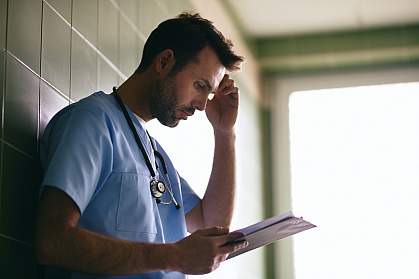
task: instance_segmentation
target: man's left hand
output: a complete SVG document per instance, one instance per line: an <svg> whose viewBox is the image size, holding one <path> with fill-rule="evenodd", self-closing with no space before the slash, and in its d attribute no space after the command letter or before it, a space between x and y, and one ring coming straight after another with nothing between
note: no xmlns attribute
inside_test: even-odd
<svg viewBox="0 0 419 279"><path fill-rule="evenodd" d="M206 109L206 114L208 119L212 125L215 131L224 132L231 132L233 128L237 118L239 101L239 91L237 87L235 87L234 80L231 79L228 74L225 74L217 90L214 94L213 99L208 101Z"/></svg>

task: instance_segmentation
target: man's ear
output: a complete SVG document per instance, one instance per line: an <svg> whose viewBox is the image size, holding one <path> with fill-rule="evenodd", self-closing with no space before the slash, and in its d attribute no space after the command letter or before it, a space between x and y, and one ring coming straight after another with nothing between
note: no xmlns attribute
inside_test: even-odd
<svg viewBox="0 0 419 279"><path fill-rule="evenodd" d="M173 50L169 49L165 49L157 55L155 62L155 68L157 73L162 77L166 76L171 70L175 64L177 62L176 61Z"/></svg>

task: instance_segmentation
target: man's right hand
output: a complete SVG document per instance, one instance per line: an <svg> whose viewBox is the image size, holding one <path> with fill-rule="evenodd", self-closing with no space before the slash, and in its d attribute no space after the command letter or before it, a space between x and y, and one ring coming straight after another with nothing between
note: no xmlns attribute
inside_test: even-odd
<svg viewBox="0 0 419 279"><path fill-rule="evenodd" d="M177 252L174 254L176 258L171 260L175 261L176 270L186 274L204 274L209 273L219 267L220 263L227 259L229 254L245 248L248 245L246 241L237 242L225 245L229 241L239 238L242 235L234 233L229 233L229 228L213 227L205 229L198 230L189 236L176 243L174 246Z"/></svg>
<svg viewBox="0 0 419 279"><path fill-rule="evenodd" d="M44 265L57 267L69 270L92 274L112 276L128 275L165 270L177 271L189 274L201 274L208 273L217 268L221 262L227 258L228 254L245 247L245 242L223 245L228 241L236 239L242 236L232 233L228 234L228 229L222 228L211 228L197 231L178 242L169 244L155 243L145 243L123 240L84 229L77 226L80 218L80 213L77 206L70 196L58 188L46 186L42 193L39 203L39 211L37 220L36 249L39 262Z"/></svg>

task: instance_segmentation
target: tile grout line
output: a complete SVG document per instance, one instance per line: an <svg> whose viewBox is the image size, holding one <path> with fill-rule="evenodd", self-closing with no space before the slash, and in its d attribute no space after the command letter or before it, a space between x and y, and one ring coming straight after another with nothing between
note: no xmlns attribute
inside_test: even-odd
<svg viewBox="0 0 419 279"><path fill-rule="evenodd" d="M1 111L1 138L3 138L4 134L4 111L5 107L4 105L5 101L7 73L6 71L7 59L7 51L8 23L8 12L9 2L10 1L6 0L6 14L5 39L4 59L2 67L3 66L4 67L3 86L2 91L3 93L1 97L2 98Z"/></svg>
<svg viewBox="0 0 419 279"><path fill-rule="evenodd" d="M21 244L23 244L29 247L29 248L34 246L31 243L24 241L8 236L4 234L0 233L0 237L4 237L3 238L17 242Z"/></svg>
<svg viewBox="0 0 419 279"><path fill-rule="evenodd" d="M117 9L120 15L122 15L122 17L131 27L134 31L139 37L139 38L145 42L147 38L145 36L137 27L119 6L115 1L116 0L109 0L112 5Z"/></svg>
<svg viewBox="0 0 419 279"><path fill-rule="evenodd" d="M117 66L112 63L109 58L108 58L95 46L79 31L76 28L72 27L72 30L84 40L86 44L90 46L97 54L98 55L115 71L116 71L118 75L122 78L127 79L127 76L121 72L121 71Z"/></svg>
<svg viewBox="0 0 419 279"><path fill-rule="evenodd" d="M99 1L96 1L96 8L97 12L96 23L97 28L96 31L96 39L98 47L98 49L100 44L99 37L99 18L100 14L99 7L100 6ZM98 91L100 86L99 85L99 75L100 77L99 69L100 71L99 62L100 60L97 54L96 56L96 87L95 91Z"/></svg>
<svg viewBox="0 0 419 279"><path fill-rule="evenodd" d="M16 151L22 155L23 155L29 159L34 159L34 156L29 154L24 151L23 151L11 143L3 139L1 139L2 147L2 151L4 150L3 145L5 145L11 148ZM3 154L2 155L3 157Z"/></svg>
<svg viewBox="0 0 419 279"><path fill-rule="evenodd" d="M73 18L73 0L71 0L70 3L71 6L70 11L70 44L69 71L69 92L68 101L68 105L71 104L72 88L72 51L73 53L72 44L73 34L72 30Z"/></svg>
<svg viewBox="0 0 419 279"><path fill-rule="evenodd" d="M121 42L120 44L121 39L120 34L120 26L121 14L118 6L117 8L117 12L118 10L117 17L117 60L118 68L121 64L120 53L120 48ZM116 87L119 87L120 79L122 78L118 77L118 81L117 82ZM109 0L112 5L114 5L115 8L116 6L115 7L116 4L111 0Z"/></svg>
<svg viewBox="0 0 419 279"><path fill-rule="evenodd" d="M70 96L65 95L61 90L56 87L47 80L34 71L21 60L12 53L11 52L7 50L7 54L14 59L28 70L33 74L36 76L57 92L60 95L67 100L72 101L69 97Z"/></svg>
<svg viewBox="0 0 419 279"><path fill-rule="evenodd" d="M4 73L2 78L4 79L3 82L2 94L1 99L2 99L1 108L1 140L3 139L4 135L4 124L5 98L6 92L7 72L7 68L6 70L7 62L7 47L8 27L8 23L9 13L8 15L9 7L9 2L10 1L6 0L6 11L5 42L5 48L3 65ZM0 217L2 217L2 208L1 204L3 191L3 171L4 161L3 163L4 158L3 153L4 155L4 149L3 142L1 142L0 145Z"/></svg>
<svg viewBox="0 0 419 279"><path fill-rule="evenodd" d="M72 27L72 22L70 23L54 8L47 2L44 0L42 1L47 4L68 26L70 26L71 30L73 31L90 47L116 72L121 78L126 79L128 77L124 74L122 72L116 65L114 65L112 61L108 58L92 43L78 30L73 26ZM72 9L71 7L72 11L71 13L73 14L73 6Z"/></svg>
<svg viewBox="0 0 419 279"><path fill-rule="evenodd" d="M42 2L48 6L51 10L57 14L57 16L61 18L67 26L71 27L71 22L69 23L60 12L59 12L50 4L45 0L42 0ZM71 9L72 11L72 6ZM72 0L71 1L72 3Z"/></svg>
<svg viewBox="0 0 419 279"><path fill-rule="evenodd" d="M37 122L37 126L36 149L37 153L39 152L39 148L40 130L40 125L41 105L41 97L40 99L41 93L41 81L42 80L38 79L38 101ZM44 44L43 38L44 24L44 1L42 1L41 4L41 28L40 49L40 56L39 60L40 64L39 76L41 77L43 76L42 71L43 70L42 63L43 48Z"/></svg>
<svg viewBox="0 0 419 279"><path fill-rule="evenodd" d="M136 68L135 71L138 69L140 63L141 63L143 51L142 48L143 50L146 41L145 40L143 45L142 46L140 41L139 43L137 53L137 61L138 63ZM137 26L141 26L140 21L141 23L140 16L140 12L142 7L140 1L136 1L136 9L138 13L137 16L136 20L136 24Z"/></svg>

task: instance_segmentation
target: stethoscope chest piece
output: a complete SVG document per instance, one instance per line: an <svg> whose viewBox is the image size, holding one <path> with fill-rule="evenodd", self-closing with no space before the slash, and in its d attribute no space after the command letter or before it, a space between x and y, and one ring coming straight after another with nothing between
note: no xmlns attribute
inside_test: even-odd
<svg viewBox="0 0 419 279"><path fill-rule="evenodd" d="M161 181L155 180L157 179L152 179L150 182L150 190L153 197L157 199L162 197L166 190L166 188L165 184Z"/></svg>

